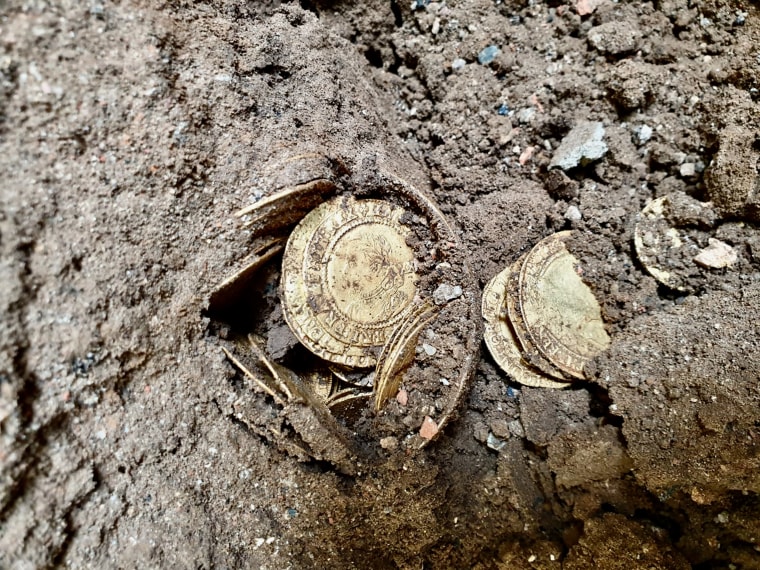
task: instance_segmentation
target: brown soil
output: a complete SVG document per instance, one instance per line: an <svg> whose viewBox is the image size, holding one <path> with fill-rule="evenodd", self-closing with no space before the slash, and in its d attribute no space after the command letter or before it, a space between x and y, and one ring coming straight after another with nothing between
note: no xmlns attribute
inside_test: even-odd
<svg viewBox="0 0 760 570"><path fill-rule="evenodd" d="M756 6L723 0L663 0L659 2L447 0L157 2L9 2L0 4L0 447L0 568L180 568L760 568L760 176L760 12ZM305 416L285 410L244 382L219 349L227 327L208 305L217 285L238 268L256 241L230 214L287 184L292 173L271 167L284 157L315 150L329 156L343 190L371 196L389 175L399 177L434 199L464 245L448 272L437 265L441 247L419 217L407 221L420 239L414 244L430 291L443 282L466 292L419 340L436 348L435 357L421 350L408 378L410 399L361 432L373 459L344 468L299 448L301 442L326 445ZM466 354L475 354L479 315L466 309L489 279L552 232L578 229L570 245L601 305L613 346L586 368L587 380L562 391L523 388L510 382L483 349L464 401L436 441L417 453L404 444L425 419L447 409L441 379L469 381ZM685 207L670 220L700 250L712 237L734 247L738 261L724 269L694 268L685 257L671 262L689 283L689 293L669 290L649 275L635 257L632 241L638 214L650 199L668 194ZM549 168L574 126L601 121L608 152L565 171ZM285 361L299 349L284 327L275 288L261 289L267 314L253 326ZM690 217L689 199L715 202L709 217ZM500 48L492 62L477 56L490 45ZM467 258L476 282L460 271Z"/></svg>

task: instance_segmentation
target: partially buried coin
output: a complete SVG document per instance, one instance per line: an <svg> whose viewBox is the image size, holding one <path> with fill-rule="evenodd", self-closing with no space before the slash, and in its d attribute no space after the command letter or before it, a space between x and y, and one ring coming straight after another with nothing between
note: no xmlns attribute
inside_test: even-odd
<svg viewBox="0 0 760 570"><path fill-rule="evenodd" d="M399 220L405 210L387 201L371 199L358 200L347 196L335 198L320 205L303 218L290 235L284 252L280 290L285 319L300 342L316 355L329 361L352 367L370 367L375 365L378 354L394 329L412 310L417 288L413 249L405 242L409 231Z"/></svg>
<svg viewBox="0 0 760 570"><path fill-rule="evenodd" d="M528 386L551 388L566 388L572 378L583 378L583 368L587 362L609 346L609 338L602 324L600 307L588 286L583 282L576 271L577 259L568 252L564 242L572 232L562 232L542 240L525 256L495 276L484 289L482 307L485 324L484 337L488 348L498 365L517 382Z"/></svg>
<svg viewBox="0 0 760 570"><path fill-rule="evenodd" d="M564 242L572 233L568 231L555 234L539 242L528 255L521 270L520 281L520 307L526 328L534 343L549 361L564 373L579 379L584 378L583 368L586 363L609 346L610 341L602 323L600 306L590 289L582 280L576 271L577 259L568 252Z"/></svg>
<svg viewBox="0 0 760 570"><path fill-rule="evenodd" d="M484 289L482 299L482 311L484 319L484 339L489 350L497 364L518 383L528 386L543 388L563 388L569 386L569 383L555 381L532 369L523 361L518 343L508 320L505 304L505 294L511 268L507 267L490 281Z"/></svg>

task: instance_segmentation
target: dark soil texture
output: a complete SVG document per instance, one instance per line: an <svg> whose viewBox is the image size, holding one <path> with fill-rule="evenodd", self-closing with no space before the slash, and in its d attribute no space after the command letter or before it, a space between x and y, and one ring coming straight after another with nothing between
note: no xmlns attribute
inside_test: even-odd
<svg viewBox="0 0 760 570"><path fill-rule="evenodd" d="M760 569L760 9L756 3L721 0L570 0L204 1L5 1L0 11L0 569L83 568L674 569ZM412 209L408 224L424 292L452 296L421 336L399 397L377 419L368 412L340 429L352 452L339 451L305 406L281 405L243 377L222 352L245 322L276 360L291 365L306 354L285 325L278 297L279 256L261 269L262 281L242 307L257 317L214 306L219 285L263 242L232 213L286 187L325 174L290 157L324 155L337 192L366 198L383 194ZM611 344L566 391L522 387L500 370L480 341L479 293L490 279L549 234L575 229L567 244L599 302ZM666 195L671 206L660 220L642 221L642 208ZM726 263L692 261L717 241L732 255ZM444 425L434 441L421 446L420 426L431 416ZM642 261L634 245L637 225L653 255ZM417 196L427 196L449 223L439 223ZM657 268L673 277L668 287Z"/></svg>

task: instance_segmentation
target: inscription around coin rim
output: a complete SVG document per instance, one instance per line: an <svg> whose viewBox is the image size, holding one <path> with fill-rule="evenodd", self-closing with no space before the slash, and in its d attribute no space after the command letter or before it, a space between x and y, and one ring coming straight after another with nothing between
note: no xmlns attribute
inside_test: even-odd
<svg viewBox="0 0 760 570"><path fill-rule="evenodd" d="M339 309L330 294L326 267L331 261L331 253L347 226L353 229L364 223L378 223L397 233L403 243L409 230L398 222L404 210L390 202L372 199L360 200L348 196L336 198L322 204L310 212L292 232L285 249L281 282L281 296L284 316L298 340L316 355L333 362L356 367L370 367L376 363L376 352L384 344L394 327L411 309L411 302L416 291L416 274L410 273L413 263L404 268L405 286L410 289L408 279L412 279L413 291L407 294L406 306L381 323L361 323L353 321ZM410 248L410 261L413 256Z"/></svg>

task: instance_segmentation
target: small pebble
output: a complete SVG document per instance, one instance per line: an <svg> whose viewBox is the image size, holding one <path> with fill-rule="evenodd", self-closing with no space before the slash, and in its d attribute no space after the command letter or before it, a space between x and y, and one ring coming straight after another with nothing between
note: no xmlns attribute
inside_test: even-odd
<svg viewBox="0 0 760 570"><path fill-rule="evenodd" d="M506 442L494 436L495 435L489 432L486 442L487 447L493 450L498 452L502 450L506 447Z"/></svg>
<svg viewBox="0 0 760 570"><path fill-rule="evenodd" d="M429 344L425 343L423 343L422 347L425 352L427 355L431 356L435 355L437 351L435 347Z"/></svg>
<svg viewBox="0 0 760 570"><path fill-rule="evenodd" d="M580 211L576 205L572 205L567 208L567 210L564 215L564 218L569 221L574 222L580 221L582 219L582 215Z"/></svg>
<svg viewBox="0 0 760 570"><path fill-rule="evenodd" d="M382 448L390 451L395 450L398 446L398 442L397 438L391 436L380 438L380 444Z"/></svg>
<svg viewBox="0 0 760 570"><path fill-rule="evenodd" d="M433 294L433 300L436 305L441 305L446 303L461 296L463 292L462 287L458 285L454 286L445 283L440 285L439 285Z"/></svg>
<svg viewBox="0 0 760 570"><path fill-rule="evenodd" d="M510 113L510 109L506 103L502 103L498 108L497 113L501 116L506 116Z"/></svg>
<svg viewBox="0 0 760 570"><path fill-rule="evenodd" d="M683 163L680 167L680 172L681 176L685 178L689 178L695 176L696 172L696 165L693 163Z"/></svg>
<svg viewBox="0 0 760 570"><path fill-rule="evenodd" d="M460 58L455 58L451 64L452 70L457 71L462 69L466 65L466 61L464 59Z"/></svg>
<svg viewBox="0 0 760 570"><path fill-rule="evenodd" d="M431 440L438 432L438 427L435 421L429 416L425 416L425 417L421 426L419 434L423 439Z"/></svg>
<svg viewBox="0 0 760 570"><path fill-rule="evenodd" d="M489 425L492 433L500 439L505 440L510 437L510 431L509 426L506 420L500 419L496 419L491 421Z"/></svg>
<svg viewBox="0 0 760 570"><path fill-rule="evenodd" d="M694 259L697 264L703 267L717 269L724 268L734 264L739 257L733 247L717 239L710 238L708 247L702 250Z"/></svg>
<svg viewBox="0 0 760 570"><path fill-rule="evenodd" d="M647 143L651 138L653 134L653 130L650 126L646 125L642 125L635 128L634 132L637 138L638 144L642 145Z"/></svg>
<svg viewBox="0 0 760 570"><path fill-rule="evenodd" d="M487 65L494 61L497 56L499 55L500 51L498 47L494 45L490 45L479 52L478 56L478 60L481 65Z"/></svg>
<svg viewBox="0 0 760 570"><path fill-rule="evenodd" d="M398 403L402 406L406 406L408 402L408 393L405 389L401 389L397 394L396 399Z"/></svg>
<svg viewBox="0 0 760 570"><path fill-rule="evenodd" d="M578 166L584 166L601 158L608 152L608 145L604 142L605 128L601 122L584 122L573 128L563 139L555 152L549 168L559 167L563 170L569 170Z"/></svg>
<svg viewBox="0 0 760 570"><path fill-rule="evenodd" d="M513 436L521 438L525 436L524 430L522 425L519 420L514 420L510 422L509 421L508 425L510 432Z"/></svg>

